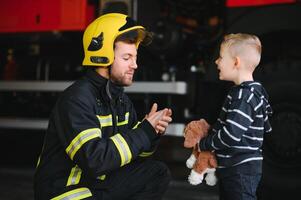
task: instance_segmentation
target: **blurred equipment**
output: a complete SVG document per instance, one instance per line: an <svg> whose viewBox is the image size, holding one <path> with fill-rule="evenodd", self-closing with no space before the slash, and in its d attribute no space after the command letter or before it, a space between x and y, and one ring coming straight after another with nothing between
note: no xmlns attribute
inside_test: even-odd
<svg viewBox="0 0 301 200"><path fill-rule="evenodd" d="M18 66L15 60L14 55L14 50L12 49L8 49L7 58L7 62L4 67L3 75L2 79L7 81L12 80L16 80L17 78L17 71Z"/></svg>
<svg viewBox="0 0 301 200"><path fill-rule="evenodd" d="M120 13L128 15L132 17L133 17L134 13L133 14L134 9L133 6L134 2L138 2L134 0L101 0L100 3L100 11L99 15L100 15L113 12L118 13Z"/></svg>

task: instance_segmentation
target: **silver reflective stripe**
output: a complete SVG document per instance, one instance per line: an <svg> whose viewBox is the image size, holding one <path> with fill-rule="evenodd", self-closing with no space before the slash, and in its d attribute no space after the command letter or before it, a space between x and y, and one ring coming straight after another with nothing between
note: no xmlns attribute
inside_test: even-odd
<svg viewBox="0 0 301 200"><path fill-rule="evenodd" d="M101 138L101 130L98 128L91 128L93 129L88 129L84 131L83 131L76 136L69 145L66 149L67 154L69 155L72 160L75 154L81 147L84 144L88 141L97 137Z"/></svg>
<svg viewBox="0 0 301 200"><path fill-rule="evenodd" d="M81 174L82 172L80 168L76 165L77 166L73 167L70 174L67 182L67 186L74 185L78 184L80 180Z"/></svg>
<svg viewBox="0 0 301 200"><path fill-rule="evenodd" d="M121 161L121 166L125 165L125 164L129 163L132 158L132 154L130 149L126 141L120 134L117 134L109 138L112 140L116 147L120 155Z"/></svg>
<svg viewBox="0 0 301 200"><path fill-rule="evenodd" d="M103 127L112 126L113 122L112 121L112 115L110 114L111 115L101 116L97 116L99 120L101 127Z"/></svg>
<svg viewBox="0 0 301 200"><path fill-rule="evenodd" d="M117 126L121 126L127 124L128 124L129 117L129 113L128 111L125 115L125 120L120 122L118 120L118 116L117 117L117 121L118 121L117 125Z"/></svg>
<svg viewBox="0 0 301 200"><path fill-rule="evenodd" d="M118 136L119 135L115 135L118 137L115 138L119 145L122 150L123 155L124 155L125 161L126 163L129 159L129 157L127 153L125 145L123 143Z"/></svg>
<svg viewBox="0 0 301 200"><path fill-rule="evenodd" d="M74 194L71 194L68 196L62 198L62 200L72 200L80 198L79 197L84 195L85 194L91 193L90 194L92 193L89 191L82 191Z"/></svg>
<svg viewBox="0 0 301 200"><path fill-rule="evenodd" d="M106 127L111 126L113 125L112 118L112 114L103 116L100 115L96 117L99 119L99 120L101 127ZM129 112L127 112L124 117L125 119L126 120L122 121L119 122L118 116L116 116L117 124L117 126L121 126L127 124L128 124L129 116Z"/></svg>
<svg viewBox="0 0 301 200"><path fill-rule="evenodd" d="M92 194L88 188L77 188L79 189L72 190L62 194L58 196L51 199L52 200L79 200L84 199L88 197L91 197L92 195Z"/></svg>

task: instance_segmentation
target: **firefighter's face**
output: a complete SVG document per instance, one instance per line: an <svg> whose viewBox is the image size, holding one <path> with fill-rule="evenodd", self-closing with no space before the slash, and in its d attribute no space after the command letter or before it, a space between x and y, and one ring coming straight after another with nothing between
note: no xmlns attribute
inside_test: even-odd
<svg viewBox="0 0 301 200"><path fill-rule="evenodd" d="M218 58L216 59L215 63L217 64L217 68L219 71L219 78L220 80L233 81L235 78L235 59L230 54L229 48L226 46L222 45L220 49L220 54Z"/></svg>
<svg viewBox="0 0 301 200"><path fill-rule="evenodd" d="M137 68L137 62L136 64L137 56L137 52L136 45L134 44L130 44L123 42L120 41L115 43L115 49L114 51L115 57L111 67L111 80L115 83L122 86L128 86L132 84L133 80L134 73Z"/></svg>

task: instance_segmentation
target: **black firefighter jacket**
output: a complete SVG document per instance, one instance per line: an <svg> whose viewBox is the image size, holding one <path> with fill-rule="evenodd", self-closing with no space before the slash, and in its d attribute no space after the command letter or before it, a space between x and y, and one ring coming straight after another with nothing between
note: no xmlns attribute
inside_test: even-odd
<svg viewBox="0 0 301 200"><path fill-rule="evenodd" d="M43 146L42 152L39 159L35 174L34 183L35 199L67 199L70 197L88 197L93 195L89 189L97 189L102 187L102 181L109 175L110 171L117 169L127 164L141 156L144 157L150 155L154 150L159 142L159 138L153 128L147 120L141 122L137 121L136 113L132 103L121 87L115 85L111 82L97 74L94 70L89 69L84 77L77 81L64 91L58 100L51 114L48 127Z"/></svg>

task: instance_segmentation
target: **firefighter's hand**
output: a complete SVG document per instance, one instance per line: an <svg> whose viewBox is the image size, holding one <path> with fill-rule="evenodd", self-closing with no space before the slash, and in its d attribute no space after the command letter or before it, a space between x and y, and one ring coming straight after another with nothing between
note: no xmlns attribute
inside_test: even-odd
<svg viewBox="0 0 301 200"><path fill-rule="evenodd" d="M151 124L158 134L164 134L164 131L165 133L167 127L172 120L171 116L172 114L172 113L171 109L166 108L162 110L157 111L158 106L156 105L158 104L154 103L149 114L146 115L145 119L149 121L150 125Z"/></svg>
<svg viewBox="0 0 301 200"><path fill-rule="evenodd" d="M159 121L156 127L156 130L158 130L158 133L162 135L163 134L164 134L169 124L172 120L172 110L167 108L166 107L163 111L163 116Z"/></svg>

